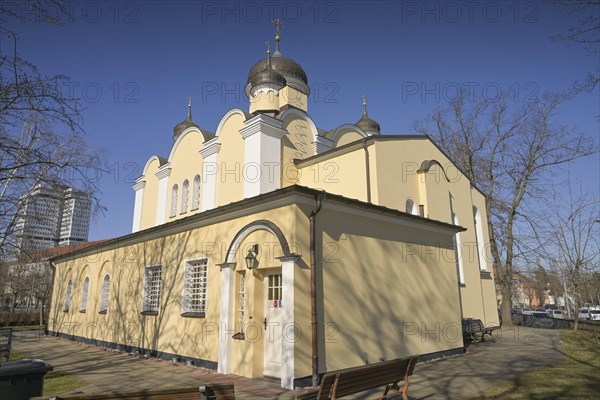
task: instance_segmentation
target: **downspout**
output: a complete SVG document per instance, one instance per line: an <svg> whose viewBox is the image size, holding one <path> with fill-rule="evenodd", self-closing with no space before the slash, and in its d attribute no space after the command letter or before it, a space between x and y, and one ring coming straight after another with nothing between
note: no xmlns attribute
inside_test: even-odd
<svg viewBox="0 0 600 400"><path fill-rule="evenodd" d="M54 294L55 283L56 273L56 266L54 263L53 259L49 259L49 264L51 268L52 272L52 281L49 298L48 303L46 306L48 310L48 320L45 327L45 335L49 335L50 312L50 311L52 307L52 302Z"/></svg>
<svg viewBox="0 0 600 400"><path fill-rule="evenodd" d="M316 262L315 246L316 238L316 216L320 211L322 207L322 202L325 196L325 192L315 195L316 207L311 213L309 218L310 224L310 262L311 294L311 321L312 343L312 387L318 387L318 341L317 318L317 285Z"/></svg>
<svg viewBox="0 0 600 400"><path fill-rule="evenodd" d="M367 141L370 137L367 137L363 139L363 148L365 151L365 162L366 180L367 203L371 203L371 193L370 172L370 165L368 148Z"/></svg>

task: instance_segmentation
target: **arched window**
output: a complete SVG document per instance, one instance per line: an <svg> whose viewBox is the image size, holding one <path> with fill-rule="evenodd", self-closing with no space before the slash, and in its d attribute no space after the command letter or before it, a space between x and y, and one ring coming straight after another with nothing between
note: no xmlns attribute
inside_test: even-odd
<svg viewBox="0 0 600 400"><path fill-rule="evenodd" d="M80 303L80 307L79 311L83 313L85 313L87 309L88 296L89 282L89 277L85 277L82 287L81 299Z"/></svg>
<svg viewBox="0 0 600 400"><path fill-rule="evenodd" d="M171 202L170 217L172 217L176 216L177 211L178 199L178 185L176 184L174 185L173 185L171 197Z"/></svg>
<svg viewBox="0 0 600 400"><path fill-rule="evenodd" d="M477 208L478 207L473 207L474 221L475 230L476 238L476 245L479 264L480 270L487 270L487 267L485 253L483 235L483 226L480 213Z"/></svg>
<svg viewBox="0 0 600 400"><path fill-rule="evenodd" d="M108 309L109 296L110 288L110 277L107 273L103 280L101 295L99 314L106 314Z"/></svg>
<svg viewBox="0 0 600 400"><path fill-rule="evenodd" d="M458 279L460 284L465 284L463 265L462 255L461 242L460 238L459 233L456 233L454 237L455 253L456 266L457 270ZM452 223L455 225L459 225L458 217L452 212Z"/></svg>
<svg viewBox="0 0 600 400"><path fill-rule="evenodd" d="M200 187L201 179L200 175L196 175L193 181L192 198L192 205L191 209L194 210L198 209L200 206Z"/></svg>
<svg viewBox="0 0 600 400"><path fill-rule="evenodd" d="M417 214L416 210L416 206L414 202L411 198L408 198L406 201L406 213L409 213L415 215Z"/></svg>
<svg viewBox="0 0 600 400"><path fill-rule="evenodd" d="M181 208L181 213L186 213L188 209L189 191L189 181L186 179L183 183L182 187Z"/></svg>
<svg viewBox="0 0 600 400"><path fill-rule="evenodd" d="M72 281L70 278L67 284L65 299L64 311L67 312L69 311L70 307L71 298L72 290Z"/></svg>

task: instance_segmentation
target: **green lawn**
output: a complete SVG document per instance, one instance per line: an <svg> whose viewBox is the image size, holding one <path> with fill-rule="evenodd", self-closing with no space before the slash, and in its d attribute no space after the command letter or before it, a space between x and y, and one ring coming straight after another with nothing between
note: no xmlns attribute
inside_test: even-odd
<svg viewBox="0 0 600 400"><path fill-rule="evenodd" d="M561 338L565 353L565 359L554 366L540 369L530 372L499 386L489 389L472 400L498 399L503 400L520 400L595 399L600 398L600 340L598 335L594 333L581 331L576 333L569 331L561 331Z"/></svg>
<svg viewBox="0 0 600 400"><path fill-rule="evenodd" d="M83 381L73 376L64 374L59 371L55 370L48 373L45 377L44 384L44 388L43 395L48 397L55 396L84 386L87 384Z"/></svg>

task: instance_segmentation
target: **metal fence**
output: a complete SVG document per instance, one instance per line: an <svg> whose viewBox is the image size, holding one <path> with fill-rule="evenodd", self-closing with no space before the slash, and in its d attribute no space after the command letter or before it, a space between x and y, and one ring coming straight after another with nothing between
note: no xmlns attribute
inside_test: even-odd
<svg viewBox="0 0 600 400"><path fill-rule="evenodd" d="M546 329L573 329L574 319L560 319L542 316L538 316L523 314L517 314L512 316L512 320L514 325ZM600 321L583 321L579 320L578 329L600 333Z"/></svg>

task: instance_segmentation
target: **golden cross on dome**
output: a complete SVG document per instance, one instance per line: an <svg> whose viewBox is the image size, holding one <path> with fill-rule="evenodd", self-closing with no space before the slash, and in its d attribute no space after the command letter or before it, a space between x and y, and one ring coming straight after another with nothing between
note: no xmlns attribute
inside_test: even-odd
<svg viewBox="0 0 600 400"><path fill-rule="evenodd" d="M280 31L281 29L285 29L285 26L284 26L279 18L275 19L276 20L271 21L275 26L276 24L276 37L275 35L276 43L276 53L280 52L279 51L279 44L281 36L280 35Z"/></svg>

